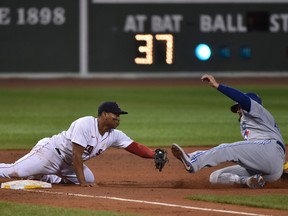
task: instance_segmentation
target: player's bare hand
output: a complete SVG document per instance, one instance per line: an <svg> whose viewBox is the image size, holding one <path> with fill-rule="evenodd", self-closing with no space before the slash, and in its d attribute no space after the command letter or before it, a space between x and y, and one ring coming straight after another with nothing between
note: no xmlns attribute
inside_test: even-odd
<svg viewBox="0 0 288 216"><path fill-rule="evenodd" d="M211 86L215 88L218 88L219 84L215 79L214 76L207 74L206 74L202 76L201 79L203 82L208 82L210 85Z"/></svg>

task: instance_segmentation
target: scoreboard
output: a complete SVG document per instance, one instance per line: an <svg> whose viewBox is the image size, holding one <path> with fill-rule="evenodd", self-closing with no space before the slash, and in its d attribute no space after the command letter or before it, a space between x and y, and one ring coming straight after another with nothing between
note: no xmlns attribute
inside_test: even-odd
<svg viewBox="0 0 288 216"><path fill-rule="evenodd" d="M236 1L220 0L166 0L68 0L0 0L0 74L7 73L57 73L93 75L97 74L120 73L174 73L183 72L188 73L209 71L210 72L288 72L288 0L263 1L253 0Z"/></svg>
<svg viewBox="0 0 288 216"><path fill-rule="evenodd" d="M116 71L123 72L127 71L158 72L164 71L168 72L183 71L187 72L200 71L288 71L288 3L282 3L173 3L160 4L156 3L134 3L108 4L94 0L89 7L89 67L92 72L103 71Z"/></svg>
<svg viewBox="0 0 288 216"><path fill-rule="evenodd" d="M42 72L79 72L79 63L79 16L78 1L54 0L45 1L33 0L0 0L0 72L18 73L35 72L35 73Z"/></svg>

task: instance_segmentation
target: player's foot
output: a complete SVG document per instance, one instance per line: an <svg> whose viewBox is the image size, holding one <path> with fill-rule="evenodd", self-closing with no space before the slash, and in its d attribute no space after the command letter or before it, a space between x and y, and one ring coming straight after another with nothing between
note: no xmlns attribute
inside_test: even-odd
<svg viewBox="0 0 288 216"><path fill-rule="evenodd" d="M265 181L263 177L259 174L252 176L249 178L248 179L246 183L249 188L255 189L259 188L263 188L265 184Z"/></svg>
<svg viewBox="0 0 288 216"><path fill-rule="evenodd" d="M173 144L171 148L171 150L174 156L182 162L186 170L191 173L194 172L193 168L190 162L190 158L181 147L176 144Z"/></svg>

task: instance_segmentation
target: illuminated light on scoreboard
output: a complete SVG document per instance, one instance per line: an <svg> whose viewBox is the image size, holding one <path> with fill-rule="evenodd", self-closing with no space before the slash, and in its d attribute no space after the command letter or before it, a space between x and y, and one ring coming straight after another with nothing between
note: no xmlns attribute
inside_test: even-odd
<svg viewBox="0 0 288 216"><path fill-rule="evenodd" d="M209 46L205 44L199 44L195 49L195 54L198 59L202 61L204 61L208 60L211 56L211 50Z"/></svg>
<svg viewBox="0 0 288 216"><path fill-rule="evenodd" d="M156 34L156 36L155 36L157 40L166 41L166 63L168 64L172 64L173 62L173 51L174 47L173 36L170 34Z"/></svg>
<svg viewBox="0 0 288 216"><path fill-rule="evenodd" d="M222 58L226 58L226 59L231 57L231 52L230 48L226 46L222 46L222 48L221 46L219 50L219 54Z"/></svg>
<svg viewBox="0 0 288 216"><path fill-rule="evenodd" d="M240 49L240 55L241 57L246 59L251 58L252 54L251 48L246 46L242 46Z"/></svg>
<svg viewBox="0 0 288 216"><path fill-rule="evenodd" d="M136 40L140 42L142 41L146 44L138 47L138 51L142 54L144 54L144 57L136 57L134 60L136 64L140 64L149 65L153 64L154 60L153 61L154 51L154 38L158 41L164 41L166 44L165 54L166 56L165 60L166 64L173 64L174 43L174 39L172 34L156 34L155 37L151 34L137 34L135 37Z"/></svg>
<svg viewBox="0 0 288 216"><path fill-rule="evenodd" d="M135 58L135 63L138 64L149 64L149 65L153 63L153 36L150 34L137 34L135 37L136 40L139 41L143 41L145 42L145 46L140 46L138 47L138 51L145 54L145 57L139 57Z"/></svg>

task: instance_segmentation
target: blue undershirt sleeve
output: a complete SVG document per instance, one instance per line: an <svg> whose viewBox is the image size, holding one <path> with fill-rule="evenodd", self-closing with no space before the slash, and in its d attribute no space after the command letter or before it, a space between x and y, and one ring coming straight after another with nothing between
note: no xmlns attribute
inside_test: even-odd
<svg viewBox="0 0 288 216"><path fill-rule="evenodd" d="M247 111L250 112L251 106L251 99L246 95L240 91L231 87L220 84L218 88L216 89L231 99L236 102L240 105L242 109Z"/></svg>

